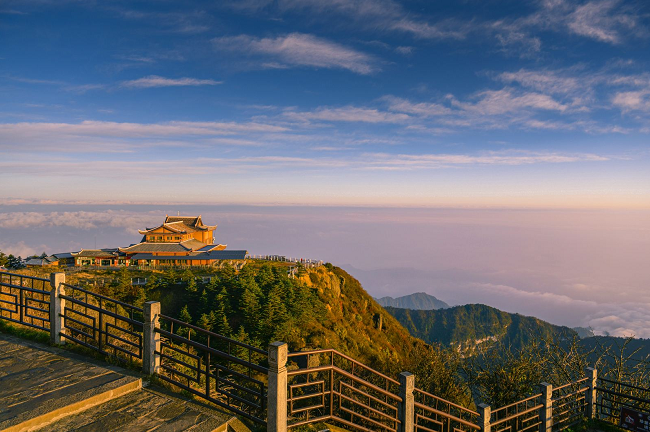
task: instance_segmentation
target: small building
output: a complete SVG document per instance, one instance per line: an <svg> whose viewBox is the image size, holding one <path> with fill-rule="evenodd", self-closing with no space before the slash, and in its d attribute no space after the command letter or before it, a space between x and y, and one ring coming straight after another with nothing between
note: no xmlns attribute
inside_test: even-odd
<svg viewBox="0 0 650 432"><path fill-rule="evenodd" d="M65 267L74 266L75 264L75 257L71 254L73 253L55 253L57 254L52 254L51 257L55 258L58 262L58 266L61 267Z"/></svg>
<svg viewBox="0 0 650 432"><path fill-rule="evenodd" d="M79 267L88 266L100 266L107 267L126 266L128 259L125 254L121 254L117 248L107 248L105 249L87 249L89 250L82 249L81 251L71 254L74 258L74 265Z"/></svg>
<svg viewBox="0 0 650 432"><path fill-rule="evenodd" d="M45 257L35 257L27 259L24 264L28 267L40 267L57 266L59 263L57 258L53 256L49 256Z"/></svg>

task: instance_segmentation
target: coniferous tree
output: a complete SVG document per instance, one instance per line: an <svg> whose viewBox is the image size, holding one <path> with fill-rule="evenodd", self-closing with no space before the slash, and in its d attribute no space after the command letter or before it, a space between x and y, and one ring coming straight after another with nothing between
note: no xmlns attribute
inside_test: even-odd
<svg viewBox="0 0 650 432"><path fill-rule="evenodd" d="M187 305L184 305L179 314L179 320L184 321L182 322L190 323L192 322L192 318L189 312L188 307Z"/></svg>
<svg viewBox="0 0 650 432"><path fill-rule="evenodd" d="M197 326L202 328L208 331L212 331L212 323L209 315L205 313L203 313L199 319L197 323Z"/></svg>
<svg viewBox="0 0 650 432"><path fill-rule="evenodd" d="M198 288L196 282L194 274L188 269L183 274L182 278L184 283L185 283L185 287L186 291L190 293L194 293L196 292Z"/></svg>
<svg viewBox="0 0 650 432"><path fill-rule="evenodd" d="M209 301L208 294L205 288L203 290L199 299L199 309L201 313L206 314L209 312Z"/></svg>
<svg viewBox="0 0 650 432"><path fill-rule="evenodd" d="M257 295L247 288L245 288L240 300L239 306L245 326L251 334L258 335L260 327L260 313L261 309L259 300Z"/></svg>
<svg viewBox="0 0 650 432"><path fill-rule="evenodd" d="M224 287L221 292L215 297L215 305L213 309L214 315L214 331L224 336L230 336L232 332L231 329L228 317L229 305L227 293Z"/></svg>

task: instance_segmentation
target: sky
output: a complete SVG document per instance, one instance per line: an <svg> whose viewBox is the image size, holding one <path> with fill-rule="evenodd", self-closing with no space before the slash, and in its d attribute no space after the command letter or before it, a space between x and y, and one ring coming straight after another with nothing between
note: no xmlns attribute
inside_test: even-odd
<svg viewBox="0 0 650 432"><path fill-rule="evenodd" d="M136 229L155 224L167 213L203 214L217 222L225 244L254 252L322 258L348 268L374 296L425 291L453 304L479 302L569 325L591 325L605 333L650 335L647 258L650 254L650 3L644 0L457 0L453 1L333 0L148 1L0 0L0 250L21 255L123 245L137 241Z"/></svg>

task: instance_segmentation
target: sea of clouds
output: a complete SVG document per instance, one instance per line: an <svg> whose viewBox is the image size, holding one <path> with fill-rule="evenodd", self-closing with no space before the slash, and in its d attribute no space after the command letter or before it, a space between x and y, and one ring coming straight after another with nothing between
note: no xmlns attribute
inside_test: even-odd
<svg viewBox="0 0 650 432"><path fill-rule="evenodd" d="M601 334L650 338L650 272L647 262L650 251L650 213L641 211L632 212L585 210L482 210L322 207L127 205L102 206L87 204L15 204L0 206L0 251L22 256L79 250L83 248L124 246L141 241L137 229L159 225L166 214L201 214L206 224L218 224L216 240L234 249L245 249L254 254L273 254L325 260L347 268L373 296L396 296L425 291L451 304L482 303L504 310L538 317L556 324L589 327Z"/></svg>

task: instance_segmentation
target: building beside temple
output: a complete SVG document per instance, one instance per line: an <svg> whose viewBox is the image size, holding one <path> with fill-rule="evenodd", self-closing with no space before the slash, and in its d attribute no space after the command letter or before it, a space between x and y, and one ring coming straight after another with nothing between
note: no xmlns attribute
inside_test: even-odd
<svg viewBox="0 0 650 432"><path fill-rule="evenodd" d="M217 226L204 225L200 215L188 217L182 216L173 217L167 216L161 225L138 231L143 237L139 243L120 248L83 250L71 254L74 261L72 265L81 267L86 266L118 267L123 266L138 266L151 267L181 265L185 266L212 265L221 260L244 260L247 254L247 250L226 250L226 245L214 243L214 232Z"/></svg>

